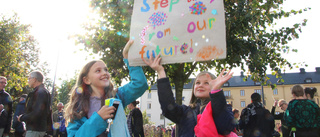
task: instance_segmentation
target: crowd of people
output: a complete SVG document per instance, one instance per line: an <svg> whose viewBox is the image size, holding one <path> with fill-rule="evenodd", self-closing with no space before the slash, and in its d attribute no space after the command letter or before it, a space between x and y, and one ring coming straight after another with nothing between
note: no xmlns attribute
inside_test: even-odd
<svg viewBox="0 0 320 137"><path fill-rule="evenodd" d="M209 72L200 72L195 78L192 89L192 95L189 105L180 105L175 102L169 78L166 75L165 69L161 64L161 59L160 55L142 60L158 74L157 85L159 101L163 115L175 123L178 128L166 128L151 126L143 126L143 120L141 111L135 106L140 103L137 100L148 88L147 80L141 66L129 66L128 59L128 50L133 43L130 39L123 50L124 61L129 70L130 82L115 89L111 81L111 76L107 68L107 64L100 60L89 61L83 68L78 76L76 83L70 92L70 98L64 109L64 103L58 103L56 111L52 113L50 92L44 87L42 73L38 71L31 72L28 77L28 85L35 90L26 95L22 95L16 108L14 115L12 117L12 100L9 93L4 90L8 80L0 75L0 136L8 137L11 127L15 129L15 136L36 137L42 137L50 135L63 137L67 136L72 137L88 137L92 136L105 137L139 137L148 136L151 130L155 136L163 136L163 133L175 136L176 131L179 136L188 137L218 137L223 136L234 137L238 136L251 137L271 137L280 135L275 129L275 119L281 120L281 126L282 136L293 136L300 137L304 136L315 137L319 137L320 127L320 113L319 106L312 100L316 91L315 88L304 88L299 85L295 85L292 89L293 100L288 103L284 100L275 101L273 106L271 112L261 103L261 95L255 92L251 96L252 103L243 109L241 113L236 109L232 110L232 106L227 103L222 88L223 84L232 78L233 72L223 70L218 77ZM106 99L113 99L118 101L118 104L109 106L104 104ZM284 112L275 115L275 108L278 105ZM126 117L124 109L126 105L130 112Z"/></svg>
<svg viewBox="0 0 320 137"><path fill-rule="evenodd" d="M40 71L34 71L29 74L28 79L28 85L34 90L27 94L22 94L19 99L13 116L12 114L13 110L12 106L13 102L11 97L9 93L4 90L7 84L7 78L3 76L0 76L0 133L0 137L9 137L10 132L12 127L14 130L14 137L41 137L49 135L57 136L61 134L66 133L66 131L57 132L53 133L54 127L52 122L59 122L58 127L60 128L63 123L63 114L59 113L64 111L61 108L62 103L58 103L57 109L57 114L52 114L51 103L51 97L49 92L44 86L43 82L44 76Z"/></svg>
<svg viewBox="0 0 320 137"><path fill-rule="evenodd" d="M149 137L175 137L175 124L165 127L163 125L159 125L157 126L153 124L144 124L143 128L144 132L144 136Z"/></svg>

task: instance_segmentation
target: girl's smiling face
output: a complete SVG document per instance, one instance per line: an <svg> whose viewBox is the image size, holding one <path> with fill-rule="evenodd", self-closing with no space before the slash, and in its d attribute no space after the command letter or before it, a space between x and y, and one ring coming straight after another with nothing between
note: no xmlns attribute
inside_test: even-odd
<svg viewBox="0 0 320 137"><path fill-rule="evenodd" d="M84 82L88 85L90 85L93 90L104 90L104 88L108 87L110 82L110 75L108 71L107 67L105 63L101 61L97 61L97 62L93 64L93 65L90 69L88 74L85 78L84 76Z"/></svg>
<svg viewBox="0 0 320 137"><path fill-rule="evenodd" d="M211 85L210 87L209 83L212 79L206 75L201 75L203 76L199 76L196 80L194 84L194 93L195 97L202 99L209 98L210 96L209 97L209 93L211 90Z"/></svg>

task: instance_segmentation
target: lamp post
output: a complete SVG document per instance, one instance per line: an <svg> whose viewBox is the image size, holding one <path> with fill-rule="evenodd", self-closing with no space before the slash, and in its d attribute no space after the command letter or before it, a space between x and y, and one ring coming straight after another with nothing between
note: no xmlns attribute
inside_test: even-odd
<svg viewBox="0 0 320 137"><path fill-rule="evenodd" d="M54 77L53 84L52 92L51 99L51 106L52 104L53 106L52 102L53 104L53 100L55 95L55 83L57 71L59 59L60 50L60 46L59 45L58 50L57 60L56 64ZM61 43L61 40L58 41Z"/></svg>
<svg viewBox="0 0 320 137"><path fill-rule="evenodd" d="M261 94L262 98L263 104L265 106L264 92L263 84L261 84L261 92L262 96Z"/></svg>

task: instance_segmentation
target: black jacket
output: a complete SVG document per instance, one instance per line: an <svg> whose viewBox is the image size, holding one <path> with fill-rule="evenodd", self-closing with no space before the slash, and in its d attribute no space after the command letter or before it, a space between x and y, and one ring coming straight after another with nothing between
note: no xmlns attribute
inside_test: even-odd
<svg viewBox="0 0 320 137"><path fill-rule="evenodd" d="M242 110L239 123L239 127L244 130L243 133L243 137L272 137L272 134L274 130L275 125L274 123L274 119L272 115L269 110L265 109L261 103L259 102L256 102L249 104L246 108Z"/></svg>
<svg viewBox="0 0 320 137"><path fill-rule="evenodd" d="M4 105L4 109L2 115L0 117L0 128L4 128L4 133L9 133L11 128L12 114L12 100L10 94L3 90L1 90L0 93L0 104L3 104Z"/></svg>
<svg viewBox="0 0 320 137"><path fill-rule="evenodd" d="M165 117L169 119L178 125L178 131L179 137L193 137L195 133L194 128L197 123L197 115L201 113L200 110L200 106L198 106L193 109L189 106L176 104L173 96L172 89L170 85L169 78L163 78L157 80L158 94L159 100L161 105L162 113ZM233 117L232 108L226 104L226 100L222 90L214 94L210 94L211 101L214 121L216 125L217 130L219 134L225 134L223 135L229 134L235 127L235 123L231 121L235 118Z"/></svg>
<svg viewBox="0 0 320 137"><path fill-rule="evenodd" d="M34 91L30 92L26 100L26 112L20 119L21 121L25 121L27 130L38 131L47 131L49 124L51 128L52 122L50 99L50 95L49 91L45 88L43 84L41 84L41 85L35 88Z"/></svg>
<svg viewBox="0 0 320 137"><path fill-rule="evenodd" d="M137 108L136 108L130 111L132 112L130 112L131 118L131 126L133 137L144 137L143 123L143 119L141 111Z"/></svg>

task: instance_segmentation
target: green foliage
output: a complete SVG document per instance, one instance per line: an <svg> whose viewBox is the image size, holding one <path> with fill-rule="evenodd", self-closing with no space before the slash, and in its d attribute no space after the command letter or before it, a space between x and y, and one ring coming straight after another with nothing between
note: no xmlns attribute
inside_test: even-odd
<svg viewBox="0 0 320 137"><path fill-rule="evenodd" d="M218 73L224 68L232 68L239 67L248 74L243 80L247 80L249 77L255 81L260 81L265 85L267 80L266 71L268 67L278 76L281 69L290 69L294 66L280 55L298 51L286 44L291 40L299 38L299 34L302 30L301 27L306 25L307 20L300 21L292 26L284 27L277 29L272 29L278 20L308 11L308 8L296 10L284 11L281 7L283 0L270 0L266 1L260 0L224 0L226 29L227 49L227 58L222 60L217 60L201 62L184 63L165 65L167 75L175 88L176 92L176 103L182 104L182 95L183 85L188 82L189 76L196 71L202 71L214 68ZM84 35L78 35L77 42L85 45L87 50L91 49L96 53L102 54L102 59L108 63L108 68L112 73L116 83L120 86L122 78L127 78L128 72L122 61L122 50L126 42L127 42L130 22L130 17L132 10L133 0L91 0L91 6L99 13L100 17L97 24L84 25L88 32ZM144 67L145 73L152 85L155 80L156 73L148 67Z"/></svg>
<svg viewBox="0 0 320 137"><path fill-rule="evenodd" d="M8 84L5 90L9 91L12 96L13 100L17 100L22 93L27 93L32 89L28 88L27 82L28 74L33 71L36 70L42 71L45 76L49 73L49 69L47 69L47 63L45 62L41 64L39 62L39 50L37 41L34 38L29 32L30 25L21 24L17 15L17 13L10 17L0 14L1 19L0 20L0 75L8 78ZM44 83L48 89L52 86L50 78L46 78Z"/></svg>
<svg viewBox="0 0 320 137"><path fill-rule="evenodd" d="M154 123L150 121L148 116L147 115L146 110L142 112L143 119L143 123L144 125L147 124L151 125L154 124Z"/></svg>
<svg viewBox="0 0 320 137"><path fill-rule="evenodd" d="M66 102L67 104L69 100L69 94L71 90L76 83L76 77L73 78L68 80L63 80L61 85L60 88L57 88L57 94L58 92L57 97L58 101L63 103L65 106Z"/></svg>
<svg viewBox="0 0 320 137"><path fill-rule="evenodd" d="M97 10L100 16L97 24L86 24L85 27L88 31L85 35L78 35L77 43L81 43L85 45L85 50L92 49L93 53L97 53L102 54L102 60L106 62L113 78L113 79L117 85L121 85L121 81L128 76L128 70L124 65L122 53L123 48L128 40L129 32L130 20L132 8L132 2L102 1L104 0L91 0L91 6Z"/></svg>

